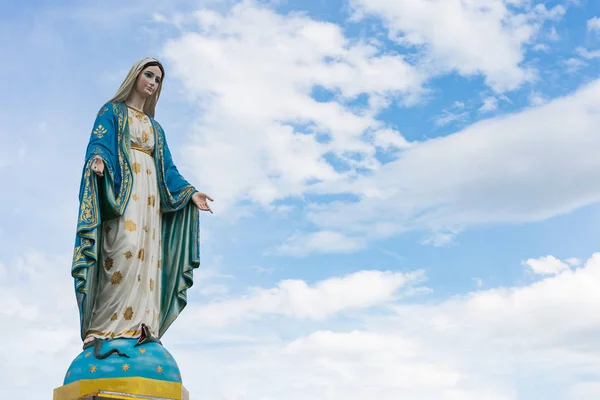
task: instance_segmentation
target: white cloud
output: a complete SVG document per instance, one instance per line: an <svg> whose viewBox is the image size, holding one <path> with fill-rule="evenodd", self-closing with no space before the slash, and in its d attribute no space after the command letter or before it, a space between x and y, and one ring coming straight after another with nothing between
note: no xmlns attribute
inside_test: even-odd
<svg viewBox="0 0 600 400"><path fill-rule="evenodd" d="M563 261L565 262L571 266L574 267L580 266L582 262L580 259L576 258L572 257L574 258L569 258Z"/></svg>
<svg viewBox="0 0 600 400"><path fill-rule="evenodd" d="M400 392L405 399L552 399L578 398L579 394L591 397L598 389L585 378L597 375L599 357L597 332L600 327L600 320L588 312L600 306L600 296L596 288L600 282L600 254L596 254L577 270L567 270L528 285L476 291L463 296L420 304L398 302L390 308L354 314L352 321L324 320L316 330L294 323L302 314L288 313L288 318L276 321L263 312L262 319L240 326L235 318L228 319L231 325L207 333L207 327L196 319L195 340L200 343L206 338L225 337L210 344L172 348L184 373L184 381L194 395L205 398L224 398L242 400L258 398L280 398L283 394L290 399L397 399ZM189 326L177 333L190 344ZM247 332L251 337L234 339L232 332ZM249 308L237 307L239 318L245 318ZM324 307L328 309L329 301L324 301ZM247 297L238 300L251 302Z"/></svg>
<svg viewBox="0 0 600 400"><path fill-rule="evenodd" d="M412 145L396 160L384 165L368 177L361 177L351 183L323 186L315 185L314 191L354 193L361 198L357 201L317 207L308 213L309 219L322 230L332 230L353 236L360 235L372 239L386 237L410 230L461 231L467 227L482 224L533 221L543 220L600 201L600 189L589 182L595 181L600 164L592 149L600 145L600 138L593 127L600 125L600 81L595 81L573 94L515 114L479 122L457 133Z"/></svg>
<svg viewBox="0 0 600 400"><path fill-rule="evenodd" d="M542 52L547 52L551 49L550 48L548 45L544 44L537 44L532 47L532 50Z"/></svg>
<svg viewBox="0 0 600 400"><path fill-rule="evenodd" d="M539 106L544 104L548 101L547 100L539 91L532 90L529 95L528 97L529 99L529 103L533 106Z"/></svg>
<svg viewBox="0 0 600 400"><path fill-rule="evenodd" d="M564 64L568 73L573 74L577 73L580 70L588 65L585 61L582 60L577 58L571 57L564 61Z"/></svg>
<svg viewBox="0 0 600 400"><path fill-rule="evenodd" d="M582 47L578 47L575 52L581 57L588 60L598 58L600 58L600 50L593 50L591 51L586 49Z"/></svg>
<svg viewBox="0 0 600 400"><path fill-rule="evenodd" d="M555 275L562 272L566 271L570 269L568 264L558 259L553 256L546 256L538 259L530 259L526 260L523 264L531 268L532 272L536 274L545 275Z"/></svg>
<svg viewBox="0 0 600 400"><path fill-rule="evenodd" d="M278 253L296 256L304 256L313 253L327 253L334 252L336 253L355 252L364 248L365 244L363 238L356 238L348 237L338 232L332 231L319 231L314 233L306 234L299 233L288 238L277 250Z"/></svg>
<svg viewBox="0 0 600 400"><path fill-rule="evenodd" d="M595 32L600 32L600 18L598 17L593 17L587 21L587 27L588 31Z"/></svg>
<svg viewBox="0 0 600 400"><path fill-rule="evenodd" d="M498 108L498 99L495 97L486 97L482 105L479 109L479 112L484 113L488 113L494 111Z"/></svg>
<svg viewBox="0 0 600 400"><path fill-rule="evenodd" d="M437 127L445 126L453 123L462 122L466 121L469 116L469 112L456 112L448 110L444 110L434 118L434 122Z"/></svg>
<svg viewBox="0 0 600 400"><path fill-rule="evenodd" d="M269 289L255 288L244 298L214 302L203 306L191 305L194 317L187 320L187 324L195 324L213 326L225 325L230 323L261 318L268 315L276 315L304 319L323 319L342 312L378 306L396 299L399 295L398 290L421 281L424 274L420 271L408 274L377 271L361 271L339 278L332 278L310 285L301 280L283 280L276 287Z"/></svg>
<svg viewBox="0 0 600 400"><path fill-rule="evenodd" d="M560 18L566 11L561 5L548 10L541 4L528 8L529 2L508 2L501 0L472 1L442 0L429 1L423 0L400 0L396 1L376 0L352 0L350 3L354 13L354 19L359 20L368 15L374 15L382 19L389 32L391 38L403 45L416 47L424 50L428 59L434 63L439 71L454 69L463 75L482 74L493 89L499 92L516 89L522 84L534 78L535 72L522 65L525 45L532 43L544 20Z"/></svg>
<svg viewBox="0 0 600 400"><path fill-rule="evenodd" d="M21 257L3 260L5 267L0 275L0 327L0 343L9 344L0 354L0 373L3 378L3 390L8 390L9 394L1 397L27 399L46 397L51 388L61 385L66 371L71 361L80 350L78 311L69 272L71 254L63 256L50 256L30 250ZM31 376L36 376L37 385L32 385Z"/></svg>
<svg viewBox="0 0 600 400"><path fill-rule="evenodd" d="M300 195L314 181L328 182L343 179L357 168L377 169L379 163L375 158L376 148L404 148L407 144L400 134L374 118L375 113L397 99L407 103L421 96L424 76L399 55L385 52L375 41L367 43L346 38L338 25L317 21L297 13L284 16L250 2L243 2L222 15L205 9L195 14L198 28L168 42L163 49L163 56L170 66L169 74L181 81L189 97L199 100L203 113L184 152L183 159L190 165L201 159L206 168L196 168L197 180L203 182L208 193L219 193L220 202L214 205L216 210L243 199L250 199L266 207L276 199ZM325 103L312 98L313 87L320 87L330 92L333 99ZM351 167L348 173L339 172L322 158L330 154L337 162ZM351 103L361 94L367 95L368 101L364 104Z"/></svg>

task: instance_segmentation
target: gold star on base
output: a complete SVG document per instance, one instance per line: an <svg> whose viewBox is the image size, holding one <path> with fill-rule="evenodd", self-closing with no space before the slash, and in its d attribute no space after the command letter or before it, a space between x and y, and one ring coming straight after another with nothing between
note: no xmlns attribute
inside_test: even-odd
<svg viewBox="0 0 600 400"><path fill-rule="evenodd" d="M92 353L91 352L87 352L85 355L86 358L90 356L91 356Z"/></svg>
<svg viewBox="0 0 600 400"><path fill-rule="evenodd" d="M122 368L123 371L128 371L130 368L129 364L123 364L121 368Z"/></svg>
<svg viewBox="0 0 600 400"><path fill-rule="evenodd" d="M141 354L145 354L146 352L147 351L143 348L140 348L139 351Z"/></svg>
<svg viewBox="0 0 600 400"><path fill-rule="evenodd" d="M157 366L156 369L156 370L158 374L162 374L163 372L163 370L161 366Z"/></svg>
<svg viewBox="0 0 600 400"><path fill-rule="evenodd" d="M90 370L89 368L90 373L95 373L97 369L98 368L94 365L90 366Z"/></svg>

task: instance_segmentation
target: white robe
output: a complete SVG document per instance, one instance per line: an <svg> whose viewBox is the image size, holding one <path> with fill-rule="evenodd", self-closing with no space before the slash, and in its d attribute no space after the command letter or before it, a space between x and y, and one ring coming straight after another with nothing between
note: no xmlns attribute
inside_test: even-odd
<svg viewBox="0 0 600 400"><path fill-rule="evenodd" d="M132 149L130 155L133 177L133 186L131 197L123 216L102 223L102 243L101 266L98 291L91 319L90 328L85 335L107 339L140 337L142 323L148 325L154 337L158 335L159 329L161 273L161 223L160 204L155 163L153 157L146 152L152 153L155 143L154 132L149 118L142 112L128 107L129 128ZM135 148L143 148L145 152Z"/></svg>

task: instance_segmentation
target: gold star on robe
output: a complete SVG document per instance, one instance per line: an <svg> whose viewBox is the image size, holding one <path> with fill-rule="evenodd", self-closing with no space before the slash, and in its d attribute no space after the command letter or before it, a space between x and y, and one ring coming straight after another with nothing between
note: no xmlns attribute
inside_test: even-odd
<svg viewBox="0 0 600 400"><path fill-rule="evenodd" d="M133 256L132 252L130 251L126 251L128 252L123 253L126 258L127 259L131 259Z"/></svg>
<svg viewBox="0 0 600 400"><path fill-rule="evenodd" d="M132 197L134 201L135 201L139 200L139 196L137 194L133 194Z"/></svg>
<svg viewBox="0 0 600 400"><path fill-rule="evenodd" d="M108 256L105 260L104 264L104 268L106 271L110 271L110 270L113 266L113 259L109 257Z"/></svg>
<svg viewBox="0 0 600 400"><path fill-rule="evenodd" d="M132 171L136 174L138 174L141 170L141 166L139 162L134 162L132 165Z"/></svg>
<svg viewBox="0 0 600 400"><path fill-rule="evenodd" d="M138 257L142 262L144 259L144 249L140 249L138 252L137 258Z"/></svg>
<svg viewBox="0 0 600 400"><path fill-rule="evenodd" d="M111 317L110 318L111 321L114 321L118 319L118 317L117 313L113 313Z"/></svg>
<svg viewBox="0 0 600 400"><path fill-rule="evenodd" d="M148 195L148 206L150 206L154 207L155 205L155 197L154 195L150 195L149 197Z"/></svg>
<svg viewBox="0 0 600 400"><path fill-rule="evenodd" d="M152 172L148 167L146 170L147 175L151 175L152 173Z"/></svg>
<svg viewBox="0 0 600 400"><path fill-rule="evenodd" d="M150 279L149 285L150 291L153 291L154 289L155 283L153 279Z"/></svg>
<svg viewBox="0 0 600 400"><path fill-rule="evenodd" d="M132 232L136 231L137 227L134 221L132 220L127 220L124 222L124 226L125 230Z"/></svg>
<svg viewBox="0 0 600 400"><path fill-rule="evenodd" d="M110 280L111 285L116 285L120 284L123 278L122 274L118 271L117 271L113 273Z"/></svg>
<svg viewBox="0 0 600 400"><path fill-rule="evenodd" d="M134 313L132 307L130 306L131 307L127 307L124 313L124 319L129 321L130 320L132 319Z"/></svg>

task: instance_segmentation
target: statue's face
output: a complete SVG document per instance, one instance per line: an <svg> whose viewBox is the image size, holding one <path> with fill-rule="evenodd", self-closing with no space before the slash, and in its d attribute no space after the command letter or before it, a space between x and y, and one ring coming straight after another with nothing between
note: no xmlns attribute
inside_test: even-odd
<svg viewBox="0 0 600 400"><path fill-rule="evenodd" d="M162 72L158 66L149 66L142 70L138 77L135 90L144 98L151 96L155 92L159 85L162 79Z"/></svg>

